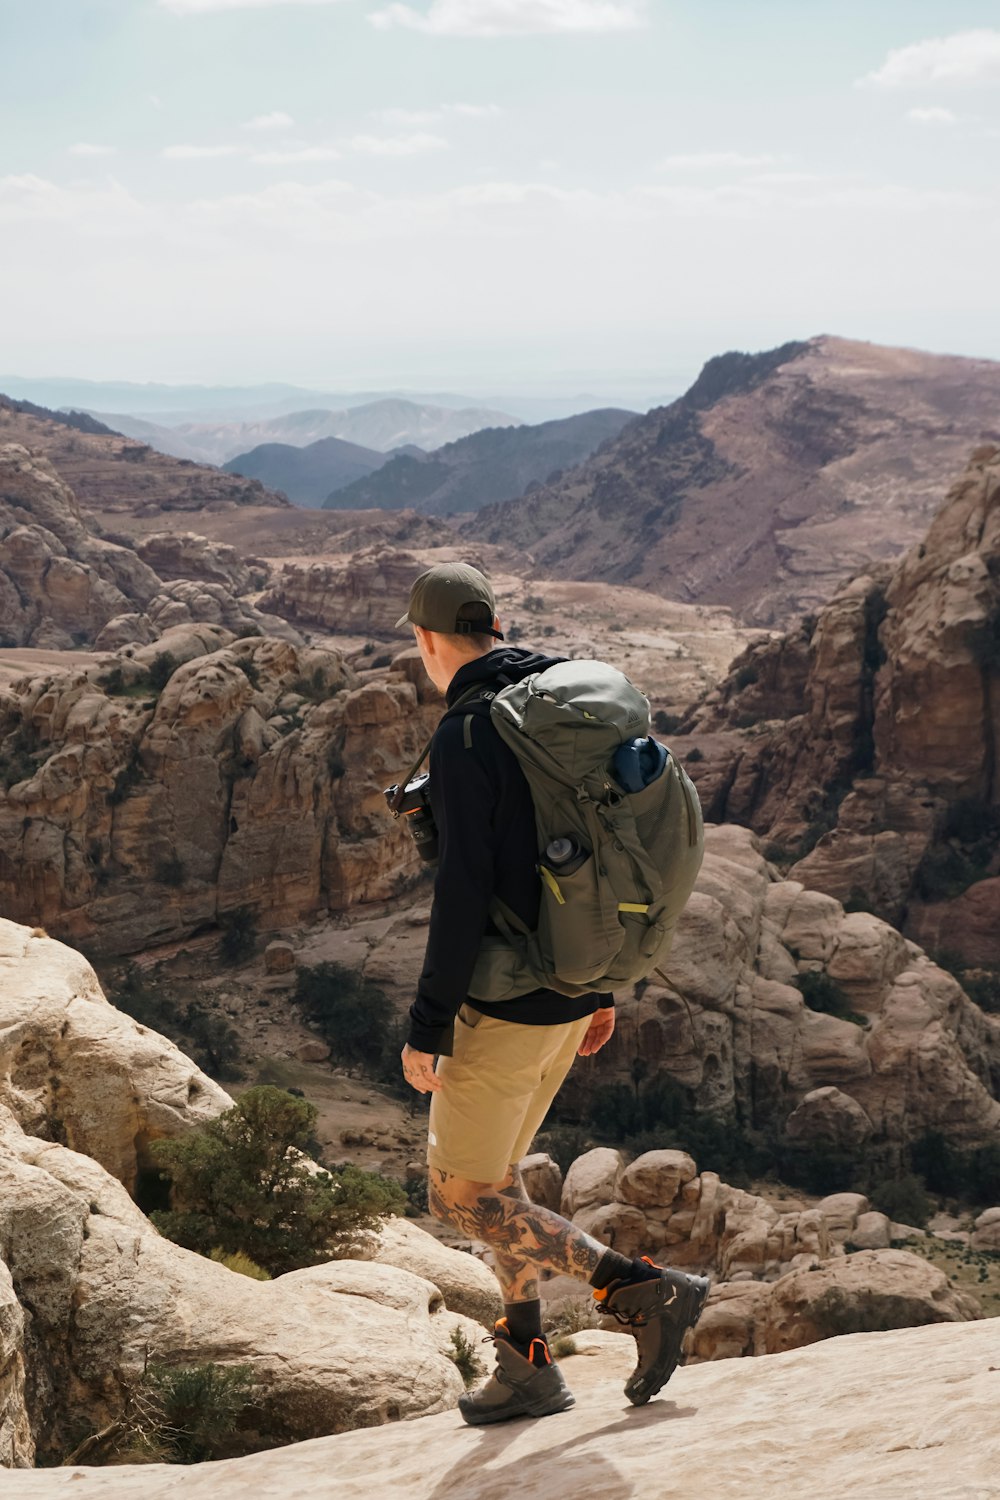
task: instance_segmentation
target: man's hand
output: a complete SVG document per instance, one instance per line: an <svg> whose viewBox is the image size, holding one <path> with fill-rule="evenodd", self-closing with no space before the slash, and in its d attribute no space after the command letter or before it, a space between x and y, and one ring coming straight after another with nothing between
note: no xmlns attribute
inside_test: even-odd
<svg viewBox="0 0 1000 1500"><path fill-rule="evenodd" d="M401 1054L403 1073L408 1083L420 1093L436 1092L442 1088L442 1083L434 1071L434 1055L416 1051L407 1043L404 1047Z"/></svg>
<svg viewBox="0 0 1000 1500"><path fill-rule="evenodd" d="M596 1010L591 1019L591 1024L578 1049L578 1056L586 1056L594 1054L600 1050L610 1038L615 1028L615 1010L613 1006Z"/></svg>

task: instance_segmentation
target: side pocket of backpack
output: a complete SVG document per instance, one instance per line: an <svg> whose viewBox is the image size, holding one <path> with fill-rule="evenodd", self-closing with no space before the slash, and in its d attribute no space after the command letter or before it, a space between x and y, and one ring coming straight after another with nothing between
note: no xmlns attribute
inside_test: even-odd
<svg viewBox="0 0 1000 1500"><path fill-rule="evenodd" d="M567 984L586 985L602 976L620 948L623 935L611 889L606 880L601 880L595 855L591 853L577 871L570 874L556 873L543 864L539 866L542 884L539 924L540 945L544 955L551 956L551 971Z"/></svg>

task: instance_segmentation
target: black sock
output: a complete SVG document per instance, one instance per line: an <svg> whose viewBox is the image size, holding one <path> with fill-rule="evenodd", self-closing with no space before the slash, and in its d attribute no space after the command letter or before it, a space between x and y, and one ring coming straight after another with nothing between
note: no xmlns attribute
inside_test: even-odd
<svg viewBox="0 0 1000 1500"><path fill-rule="evenodd" d="M603 1255L590 1280L590 1284L597 1290L604 1290L614 1281L620 1280L629 1281L657 1279L660 1270L640 1259L632 1259L609 1249Z"/></svg>
<svg viewBox="0 0 1000 1500"><path fill-rule="evenodd" d="M529 1301L504 1304L504 1312L508 1331L512 1340L519 1345L528 1346L533 1338L543 1338L541 1315L541 1301L537 1298Z"/></svg>

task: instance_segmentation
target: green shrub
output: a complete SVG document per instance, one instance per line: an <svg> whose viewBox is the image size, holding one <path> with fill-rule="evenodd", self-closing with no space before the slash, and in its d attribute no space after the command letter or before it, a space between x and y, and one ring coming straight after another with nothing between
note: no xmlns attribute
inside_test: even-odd
<svg viewBox="0 0 1000 1500"><path fill-rule="evenodd" d="M0 753L0 785L6 790L33 777L38 768L42 753L38 734L30 722L22 721L4 741Z"/></svg>
<svg viewBox="0 0 1000 1500"><path fill-rule="evenodd" d="M849 996L829 975L822 971L807 970L798 975L795 982L806 1004L812 1010L864 1026L867 1019L851 1010Z"/></svg>
<svg viewBox="0 0 1000 1500"><path fill-rule="evenodd" d="M843 1191L862 1191L865 1179L866 1163L851 1150L820 1141L803 1143L785 1141L776 1148L777 1163L782 1179L811 1194L824 1196L829 1193Z"/></svg>
<svg viewBox="0 0 1000 1500"><path fill-rule="evenodd" d="M425 1176L415 1175L410 1175L403 1181L403 1191L407 1201L406 1214L410 1217L416 1217L423 1214L427 1214L429 1210L428 1191L428 1181Z"/></svg>
<svg viewBox="0 0 1000 1500"><path fill-rule="evenodd" d="M395 1065L398 1055L393 1008L383 991L345 964L326 962L299 971L293 997L309 1024L330 1044L335 1062L351 1070L358 1069L378 1076L390 1058Z"/></svg>
<svg viewBox="0 0 1000 1500"><path fill-rule="evenodd" d="M653 716L653 727L657 733L670 734L676 731L682 722L682 715L669 713L663 710L657 710Z"/></svg>
<svg viewBox="0 0 1000 1500"><path fill-rule="evenodd" d="M171 677L181 663L168 652L162 651L155 654L148 670L148 678L153 689L157 694L165 688Z"/></svg>
<svg viewBox="0 0 1000 1500"><path fill-rule="evenodd" d="M687 762L694 763L700 762L704 760L704 753L698 746L693 746L686 752L685 759Z"/></svg>
<svg viewBox="0 0 1000 1500"><path fill-rule="evenodd" d="M921 1180L913 1172L900 1176L890 1177L875 1183L871 1188L868 1195L874 1208L888 1217L891 1221L924 1228L934 1210L934 1206Z"/></svg>
<svg viewBox="0 0 1000 1500"><path fill-rule="evenodd" d="M153 1434L163 1439L172 1451L173 1461L188 1464L208 1461L232 1454L234 1429L240 1417L252 1402L254 1386L252 1368L246 1365L226 1366L208 1363L197 1366L182 1368L153 1366L147 1371L146 1384L160 1415Z"/></svg>
<svg viewBox="0 0 1000 1500"><path fill-rule="evenodd" d="M268 1084L247 1089L231 1109L183 1137L156 1141L149 1147L154 1160L171 1180L173 1208L149 1216L164 1235L182 1245L208 1256L215 1247L228 1256L243 1253L273 1275L355 1253L367 1234L404 1207L404 1196L397 1184L347 1163L331 1171L314 1171L303 1159L317 1118L316 1106Z"/></svg>
<svg viewBox="0 0 1000 1500"><path fill-rule="evenodd" d="M332 696L327 686L324 672L322 666L316 666L308 676L300 676L293 681L290 687L290 691L315 704L322 703Z"/></svg>
<svg viewBox="0 0 1000 1500"><path fill-rule="evenodd" d="M220 954L224 962L235 965L243 962L253 956L256 942L255 915L253 909L247 906L241 906L233 909L221 917L222 937L220 944Z"/></svg>
<svg viewBox="0 0 1000 1500"><path fill-rule="evenodd" d="M246 677L254 689L259 689L261 680L261 670L259 665L252 657L240 655L236 659L236 664Z"/></svg>
<svg viewBox="0 0 1000 1500"><path fill-rule="evenodd" d="M557 1163L564 1175L576 1159L592 1148L594 1143L592 1134L587 1128L577 1125L556 1123L547 1128L534 1139L533 1150L547 1153Z"/></svg>
<svg viewBox="0 0 1000 1500"><path fill-rule="evenodd" d="M224 1266L235 1273L246 1276L251 1279L262 1281L272 1280L270 1273L253 1261L241 1251L234 1254L227 1254L221 1247L216 1246L211 1251L208 1258Z"/></svg>
<svg viewBox="0 0 1000 1500"><path fill-rule="evenodd" d="M131 759L117 772L114 784L107 799L112 806L117 805L125 801L132 790L142 782L142 770L138 750L138 746L134 746Z"/></svg>
<svg viewBox="0 0 1000 1500"><path fill-rule="evenodd" d="M459 1371L467 1388L471 1386L485 1373L476 1347L461 1328L455 1328L451 1335L449 1356Z"/></svg>

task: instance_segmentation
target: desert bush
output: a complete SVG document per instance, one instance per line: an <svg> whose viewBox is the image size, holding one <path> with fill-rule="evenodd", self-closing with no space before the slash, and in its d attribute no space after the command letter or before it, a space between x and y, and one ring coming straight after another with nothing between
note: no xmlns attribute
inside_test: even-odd
<svg viewBox="0 0 1000 1500"><path fill-rule="evenodd" d="M675 732L682 721L682 715L668 713L663 710L657 710L653 716L653 727L657 733L668 734Z"/></svg>
<svg viewBox="0 0 1000 1500"><path fill-rule="evenodd" d="M302 1155L312 1136L317 1113L314 1105L267 1084L244 1091L233 1107L204 1126L181 1137L153 1142L150 1148L154 1161L170 1179L173 1208L150 1215L160 1232L181 1245L208 1256L215 1247L230 1256L241 1252L273 1275L353 1254L369 1234L405 1205L399 1185L347 1163L328 1171L315 1171Z"/></svg>
<svg viewBox="0 0 1000 1500"><path fill-rule="evenodd" d="M212 1077L225 1080L238 1076L240 1045L238 1034L226 1021L208 1010L184 990L160 983L148 977L135 964L130 966L105 986L110 1002L140 1023L167 1036L201 1068Z"/></svg>
<svg viewBox="0 0 1000 1500"><path fill-rule="evenodd" d="M429 1212L428 1189L428 1182L426 1176L410 1175L403 1181L403 1192L406 1198L406 1213L408 1217L416 1217Z"/></svg>
<svg viewBox="0 0 1000 1500"><path fill-rule="evenodd" d="M397 1051L393 1008L382 990L346 965L334 961L299 970L293 998L301 1008L305 1018L331 1047L335 1061L351 1070L359 1069L377 1076Z"/></svg>
<svg viewBox="0 0 1000 1500"><path fill-rule="evenodd" d="M812 1010L860 1025L866 1025L866 1018L851 1010L849 996L829 975L822 971L807 970L798 975L795 982L807 1006Z"/></svg>
<svg viewBox="0 0 1000 1500"><path fill-rule="evenodd" d="M462 1377L467 1388L472 1386L485 1372L476 1347L462 1329L456 1327L451 1334L449 1355Z"/></svg>
<svg viewBox="0 0 1000 1500"><path fill-rule="evenodd" d="M903 1175L886 1178L873 1184L868 1194L873 1207L894 1222L912 1225L924 1229L935 1208L922 1181L912 1172Z"/></svg>
<svg viewBox="0 0 1000 1500"><path fill-rule="evenodd" d="M756 684L759 679L759 666L753 661L738 668L734 674L734 684L737 691L741 691L747 687Z"/></svg>
<svg viewBox="0 0 1000 1500"><path fill-rule="evenodd" d="M220 954L224 962L234 965L245 961L253 955L256 941L255 916L253 909L247 906L241 906L231 910L220 918L222 937L220 944Z"/></svg>
<svg viewBox="0 0 1000 1500"><path fill-rule="evenodd" d="M152 689L158 693L163 690L180 664L170 653L162 651L155 654L148 669L148 676Z"/></svg>
<svg viewBox="0 0 1000 1500"><path fill-rule="evenodd" d="M563 1123L554 1123L536 1136L532 1144L532 1150L547 1153L559 1166L564 1175L575 1160L593 1147L594 1143L592 1132L583 1126Z"/></svg>
<svg viewBox="0 0 1000 1500"><path fill-rule="evenodd" d="M221 1247L217 1246L211 1250L208 1258L224 1266L235 1273L243 1275L255 1280L266 1281L272 1279L270 1273L253 1261L241 1251L233 1254L227 1254Z"/></svg>

